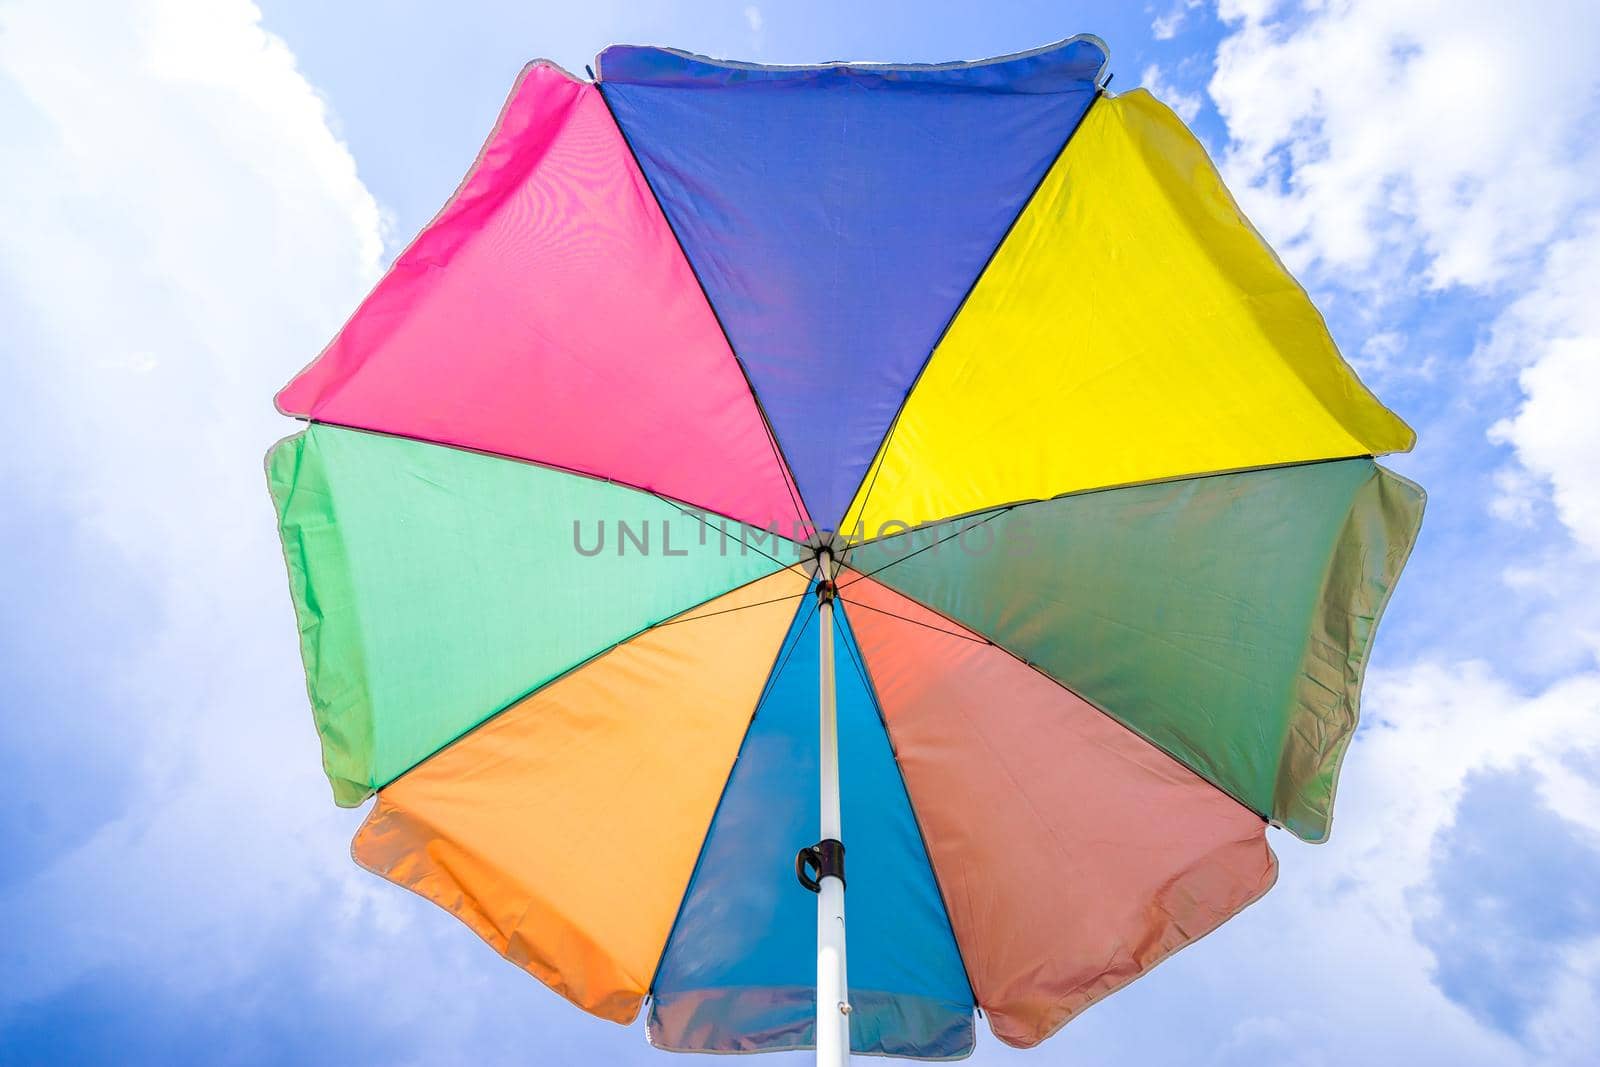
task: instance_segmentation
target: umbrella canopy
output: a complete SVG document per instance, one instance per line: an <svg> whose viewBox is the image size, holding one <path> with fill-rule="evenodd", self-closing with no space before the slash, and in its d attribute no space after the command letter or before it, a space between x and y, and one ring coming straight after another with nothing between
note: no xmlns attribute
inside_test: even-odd
<svg viewBox="0 0 1600 1067"><path fill-rule="evenodd" d="M813 841L834 759L817 707L836 699L838 788L849 858L849 1043L854 1050L935 1059L971 1051L976 1005L1002 1041L1027 1047L1265 894L1278 873L1266 826L1323 841L1374 629L1420 526L1422 491L1371 458L1412 447L1413 435L1344 364L1310 300L1240 213L1196 139L1152 96L1104 91L1105 45L1086 37L975 64L761 67L636 46L607 49L591 82L540 61L525 68L473 170L321 355L278 395L279 410L310 422L267 457L316 723L337 803L375 802L353 845L358 863L448 909L506 957L588 1012L626 1024L647 1004L650 1040L670 1050L749 1051L809 1047L817 1037L816 900L795 884L796 851Z"/></svg>

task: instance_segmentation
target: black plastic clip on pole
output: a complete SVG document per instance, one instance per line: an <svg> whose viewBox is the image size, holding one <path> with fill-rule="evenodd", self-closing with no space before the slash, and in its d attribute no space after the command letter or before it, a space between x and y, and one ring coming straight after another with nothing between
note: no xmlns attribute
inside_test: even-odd
<svg viewBox="0 0 1600 1067"><path fill-rule="evenodd" d="M801 884L813 893L819 893L821 879L831 876L839 878L841 885L845 884L844 860L845 848L839 840L829 838L801 850L796 855L796 875Z"/></svg>

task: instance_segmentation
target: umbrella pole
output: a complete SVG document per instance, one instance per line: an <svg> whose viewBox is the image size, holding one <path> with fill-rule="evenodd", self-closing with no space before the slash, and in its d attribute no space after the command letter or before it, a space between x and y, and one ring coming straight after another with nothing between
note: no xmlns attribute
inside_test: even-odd
<svg viewBox="0 0 1600 1067"><path fill-rule="evenodd" d="M818 554L820 637L820 841L818 847L817 982L816 1050L818 1067L841 1067L849 1061L849 1014L846 957L842 830L841 819L833 639L834 592L831 554L825 547ZM831 845L837 847L837 860L828 854Z"/></svg>

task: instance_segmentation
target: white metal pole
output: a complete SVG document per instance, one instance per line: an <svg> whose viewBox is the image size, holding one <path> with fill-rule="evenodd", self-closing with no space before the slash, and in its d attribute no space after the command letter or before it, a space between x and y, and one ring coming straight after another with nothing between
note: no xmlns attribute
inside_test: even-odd
<svg viewBox="0 0 1600 1067"><path fill-rule="evenodd" d="M817 924L817 997L816 1046L818 1067L842 1067L849 1062L849 1018L844 901L845 883L837 875L819 877ZM833 640L833 599L831 591L820 594L819 616L820 630L820 839L842 840ZM823 582L832 581L831 553L823 548L818 555L818 577Z"/></svg>

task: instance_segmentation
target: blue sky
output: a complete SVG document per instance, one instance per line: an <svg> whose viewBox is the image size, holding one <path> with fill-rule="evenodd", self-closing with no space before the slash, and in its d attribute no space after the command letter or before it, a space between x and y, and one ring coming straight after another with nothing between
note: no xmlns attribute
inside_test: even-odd
<svg viewBox="0 0 1600 1067"><path fill-rule="evenodd" d="M271 392L318 350L393 255L455 188L523 61L544 55L578 71L608 42L651 42L755 61L942 60L1001 53L1088 31L1111 43L1116 90L1145 84L1192 121L1255 222L1314 293L1346 355L1421 435L1417 452L1389 462L1430 490L1424 535L1381 631L1331 843L1313 848L1274 832L1284 875L1266 900L1026 1054L981 1041L976 1063L1592 1064L1600 1033L1600 501L1600 137L1600 8L1575 0L1512 20L1488 0L1327 0L1307 10L1269 0L1137 3L490 3L342 2L0 0L0 352L10 390L4 470L1 755L0 1062L667 1063L641 1036L586 1017L501 960L443 913L355 869L346 851L360 814L333 808L319 766L259 457L290 426L271 411Z"/></svg>

